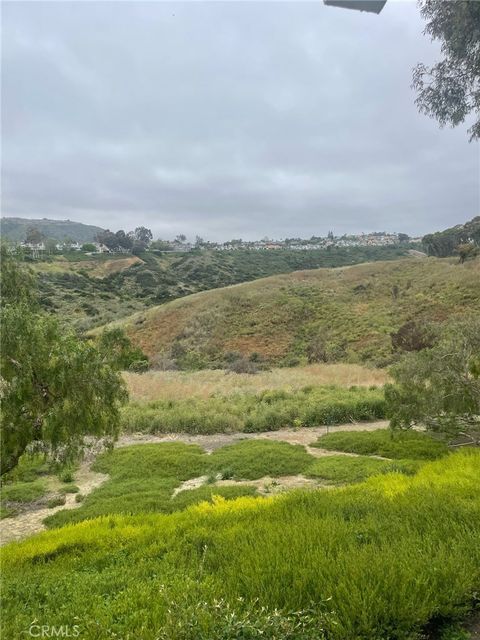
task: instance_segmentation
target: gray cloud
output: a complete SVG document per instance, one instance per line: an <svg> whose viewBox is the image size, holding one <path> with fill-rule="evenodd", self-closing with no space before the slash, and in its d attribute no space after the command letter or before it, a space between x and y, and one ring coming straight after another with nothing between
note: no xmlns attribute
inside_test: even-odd
<svg viewBox="0 0 480 640"><path fill-rule="evenodd" d="M321 2L293 3L17 2L3 4L2 50L3 215L75 219L116 229L144 224L166 238L182 232L214 239L276 237L389 229L418 234L457 223L479 213L479 145L469 144L466 128L438 130L437 123L417 113L410 84L413 64L437 57L439 49L422 35L423 24L414 3L389 1L380 16L325 7Z"/></svg>

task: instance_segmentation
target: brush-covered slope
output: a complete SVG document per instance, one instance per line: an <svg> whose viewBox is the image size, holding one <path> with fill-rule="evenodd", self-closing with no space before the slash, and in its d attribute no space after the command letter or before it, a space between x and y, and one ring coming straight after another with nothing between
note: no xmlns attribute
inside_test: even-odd
<svg viewBox="0 0 480 640"><path fill-rule="evenodd" d="M104 231L100 227L67 220L31 219L10 217L6 217L1 220L1 229L2 237L11 241L20 242L25 240L27 230L31 227L38 229L46 238L51 238L61 242L67 238L80 243L90 242L94 240L97 233Z"/></svg>
<svg viewBox="0 0 480 640"><path fill-rule="evenodd" d="M35 262L34 267L38 274L42 305L47 309L70 319L81 330L86 330L115 320L146 308L197 292L253 280L263 277L297 270L358 264L367 261L396 259L407 254L408 246L397 245L381 247L343 247L305 251L284 250L280 251L265 251L243 250L226 252L216 251L194 251L186 253L166 253L146 252L137 257L114 254L89 256L77 251Z"/></svg>
<svg viewBox="0 0 480 640"><path fill-rule="evenodd" d="M283 365L295 364L307 358L320 360L369 361L379 365L388 363L392 356L391 333L397 331L406 321L413 320L441 323L454 318L480 312L480 260L461 265L450 259L428 258L369 263L351 267L302 271L192 295L131 316L123 324L132 340L152 358L160 355L173 359L182 368L219 367L240 354L254 360Z"/></svg>

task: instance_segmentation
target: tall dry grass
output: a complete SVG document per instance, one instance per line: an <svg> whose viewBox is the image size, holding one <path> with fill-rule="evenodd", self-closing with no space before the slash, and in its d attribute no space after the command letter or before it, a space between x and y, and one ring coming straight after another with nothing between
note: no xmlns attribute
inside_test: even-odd
<svg viewBox="0 0 480 640"><path fill-rule="evenodd" d="M268 390L277 390L294 391L306 386L333 385L345 387L356 386L381 386L388 380L387 371L380 369L373 369L352 364L313 364L307 366L292 368L280 368L262 372L255 375L233 373L222 370L203 370L194 372L174 371L163 371L140 373L124 373L131 399L138 402L160 400L178 400L196 397L205 399L214 394L225 396L238 393L253 394Z"/></svg>

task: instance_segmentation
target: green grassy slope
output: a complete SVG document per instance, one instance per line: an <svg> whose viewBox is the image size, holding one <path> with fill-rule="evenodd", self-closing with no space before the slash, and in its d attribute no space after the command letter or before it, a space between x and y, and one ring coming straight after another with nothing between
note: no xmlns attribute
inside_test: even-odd
<svg viewBox="0 0 480 640"><path fill-rule="evenodd" d="M209 251L185 253L144 253L139 258L112 255L88 256L73 252L63 257L57 257L47 261L33 263L38 274L43 306L69 317L81 330L103 324L141 309L201 291L252 280L275 274L291 272L298 269L307 269L355 264L369 260L382 260L395 259L405 254L407 249L402 246L390 247L363 247L308 251L243 251L221 252Z"/></svg>
<svg viewBox="0 0 480 640"><path fill-rule="evenodd" d="M395 437L391 430L381 429L373 431L346 431L322 435L313 446L333 451L339 451L363 455L373 455L396 459L428 459L432 460L447 453L447 445L441 440L436 440L421 432L411 431L402 432Z"/></svg>
<svg viewBox="0 0 480 640"><path fill-rule="evenodd" d="M276 640L413 640L427 623L436 623L434 637L442 638L437 625L463 615L472 606L480 585L480 502L478 498L480 452L464 450L423 466L416 476L409 477L396 473L371 478L363 484L325 491L299 491L264 499L249 497L200 505L172 515L109 516L44 533L3 550L2 597L2 638L18 638L35 620L41 624L78 626L80 637L87 639L120 638L175 640L236 640L240 638Z"/></svg>
<svg viewBox="0 0 480 640"><path fill-rule="evenodd" d="M182 368L221 367L237 353L276 365L300 363L321 342L328 359L355 362L371 362L377 365L387 365L392 359L391 333L411 319L440 323L452 318L480 312L480 259L460 265L453 259L412 259L370 263L345 268L304 271L263 279L237 286L194 295L159 306L128 318L122 323L133 341L151 357L161 353L173 358Z"/></svg>
<svg viewBox="0 0 480 640"><path fill-rule="evenodd" d="M331 455L318 459L309 454L303 446L264 439L246 439L217 449L210 455L198 446L179 442L171 442L123 447L102 455L94 462L93 469L109 475L109 479L101 486L85 497L79 509L62 510L48 517L44 522L51 528L105 515L120 514L130 515L149 512L170 513L183 509L193 504L219 496L229 499L256 493L256 488L244 481L257 480L266 476L273 478L300 474L331 484L357 482L370 476L394 471L411 475L417 472L424 459L408 446L403 460L379 459L362 456ZM429 452L431 459L449 454L446 448L438 452L436 441L427 434L418 434L417 449L422 453ZM198 477L204 477L194 487L173 493L182 483ZM396 434L395 442L399 448L406 440L404 434ZM216 480L231 480L233 484L217 486Z"/></svg>

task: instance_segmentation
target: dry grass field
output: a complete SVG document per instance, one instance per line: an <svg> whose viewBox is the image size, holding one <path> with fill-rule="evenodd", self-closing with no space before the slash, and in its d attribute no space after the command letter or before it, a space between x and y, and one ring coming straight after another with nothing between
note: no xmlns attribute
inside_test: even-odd
<svg viewBox="0 0 480 640"><path fill-rule="evenodd" d="M31 266L37 273L50 274L69 273L76 274L81 270L93 278L104 278L112 274L120 272L133 266L143 264L142 260L136 256L114 257L110 259L102 259L97 256L87 259L82 255L83 259L78 261L70 261L61 256L57 257L50 262L34 262Z"/></svg>
<svg viewBox="0 0 480 640"><path fill-rule="evenodd" d="M300 389L306 386L331 385L347 387L354 386L381 386L386 382L388 377L385 370L369 368L358 365L346 364L314 364L301 367L289 368L280 368L260 372L255 375L233 373L222 370L203 370L194 372L174 371L153 371L142 373L124 373L131 399L138 402L160 400L180 400L194 397L205 399L213 395L226 395L242 393L248 394L257 393L267 390L280 389L287 391Z"/></svg>

